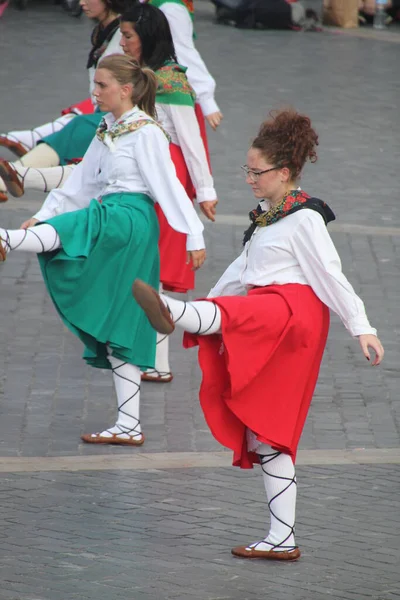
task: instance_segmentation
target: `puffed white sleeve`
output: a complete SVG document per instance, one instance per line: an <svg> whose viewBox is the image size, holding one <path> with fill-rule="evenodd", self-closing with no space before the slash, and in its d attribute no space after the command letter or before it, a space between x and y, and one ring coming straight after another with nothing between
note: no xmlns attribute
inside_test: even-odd
<svg viewBox="0 0 400 600"><path fill-rule="evenodd" d="M246 248L237 259L230 264L216 284L210 291L207 297L210 298L222 296L227 296L242 295L246 294L246 287L241 282L241 275L244 270L246 262Z"/></svg>
<svg viewBox="0 0 400 600"><path fill-rule="evenodd" d="M196 192L196 197L198 202L215 200L217 196L215 189L199 127L194 108L190 106L172 105L164 105L164 109L170 114L186 164Z"/></svg>
<svg viewBox="0 0 400 600"><path fill-rule="evenodd" d="M167 2L161 5L160 9L165 15L169 23L176 53L179 64L187 67L187 77L195 92L199 103L205 116L211 114L220 110L214 98L216 85L215 81L209 72L199 53L195 47L193 39L193 24L187 9L181 5L171 2Z"/></svg>
<svg viewBox="0 0 400 600"><path fill-rule="evenodd" d="M94 137L83 159L74 169L64 184L62 188L53 189L48 195L41 208L33 217L41 221L43 221L60 214L73 211L78 210L87 206L92 198L96 198L100 192L100 185L97 178L99 169L99 162L103 144Z"/></svg>
<svg viewBox="0 0 400 600"><path fill-rule="evenodd" d="M204 227L182 185L176 175L175 168L170 155L169 143L164 133L155 125L147 125L136 133L137 139L135 147L135 157L142 177L154 200L159 203L171 227L177 231L187 234L187 251L205 249L203 234Z"/></svg>
<svg viewBox="0 0 400 600"><path fill-rule="evenodd" d="M376 330L369 323L363 302L358 296L342 271L341 261L321 215L314 211L305 208L303 217L296 229L291 240L292 249L309 284L321 301L331 309L336 312L351 335L355 337L364 334L371 334L376 335Z"/></svg>

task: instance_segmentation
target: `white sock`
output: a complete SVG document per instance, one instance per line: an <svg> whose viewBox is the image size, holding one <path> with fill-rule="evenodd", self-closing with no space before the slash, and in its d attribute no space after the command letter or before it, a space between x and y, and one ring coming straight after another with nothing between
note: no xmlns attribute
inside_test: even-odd
<svg viewBox="0 0 400 600"><path fill-rule="evenodd" d="M257 450L260 460L271 519L270 529L267 537L258 542L252 543L247 547L262 551L285 551L290 552L296 548L294 535L295 531L295 516L297 489L295 470L292 459L289 455L273 450L269 445L261 444Z"/></svg>
<svg viewBox="0 0 400 600"><path fill-rule="evenodd" d="M52 189L61 187L69 176L74 168L74 165L58 166L47 168L43 168L25 167L18 161L11 163L17 174L25 191L27 189L40 191L46 193L51 191Z"/></svg>
<svg viewBox="0 0 400 600"><path fill-rule="evenodd" d="M165 295L161 293L161 298L167 307L175 324L181 326L185 331L202 335L209 335L220 332L221 326L221 313L219 308L215 303L207 301L184 302Z"/></svg>
<svg viewBox="0 0 400 600"><path fill-rule="evenodd" d="M171 371L169 361L169 336L157 332L156 353L155 361L155 365L154 369L148 369L145 371L147 375L155 379L164 378L170 379Z"/></svg>
<svg viewBox="0 0 400 600"><path fill-rule="evenodd" d="M0 227L0 241L7 253L13 250L18 250L39 253L51 251L60 248L61 242L57 232L51 225L45 223L32 228L13 230L7 230Z"/></svg>
<svg viewBox="0 0 400 600"><path fill-rule="evenodd" d="M12 141L20 142L27 150L31 150L39 140L46 136L61 130L70 120L76 116L75 114L66 114L53 121L40 126L32 130L12 131L2 135Z"/></svg>
<svg viewBox="0 0 400 600"><path fill-rule="evenodd" d="M4 183L3 179L0 176L0 192L7 192L7 188Z"/></svg>
<svg viewBox="0 0 400 600"><path fill-rule="evenodd" d="M55 150L45 143L41 143L36 146L16 162L26 167L34 167L39 168L54 167L60 165L60 158Z"/></svg>
<svg viewBox="0 0 400 600"><path fill-rule="evenodd" d="M102 437L111 437L115 434L122 439L141 439L142 437L139 414L140 406L140 395L141 373L139 367L122 361L110 355L108 358L112 366L114 383L117 397L118 417L115 426L100 433Z"/></svg>
<svg viewBox="0 0 400 600"><path fill-rule="evenodd" d="M157 333L155 367L154 369L146 369L146 375L155 377L153 379L164 378L169 379L171 375L169 360L169 336L164 334ZM161 282L159 288L159 293L162 295L163 287Z"/></svg>

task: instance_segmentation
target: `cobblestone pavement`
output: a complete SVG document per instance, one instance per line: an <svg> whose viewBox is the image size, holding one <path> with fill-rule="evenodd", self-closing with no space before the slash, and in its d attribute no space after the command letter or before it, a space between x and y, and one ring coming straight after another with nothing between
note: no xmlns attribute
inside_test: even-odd
<svg viewBox="0 0 400 600"><path fill-rule="evenodd" d="M240 248L245 215L254 203L238 174L250 139L267 110L289 103L309 113L320 135L320 161L306 170L303 187L331 203L339 220L330 228L348 276L365 300L371 322L378 327L387 355L381 369L371 369L335 316L314 400L302 439L298 473L299 487L298 540L303 552L302 560L290 566L241 561L230 556L229 547L256 539L265 532L266 509L259 471L241 472L225 466L230 458L211 437L198 406L199 375L194 351L183 352L178 334L172 338L173 383L165 386L150 384L143 387L142 421L147 443L137 450L80 445L80 432L97 430L114 421L114 398L109 374L87 369L80 358L81 346L61 325L44 290L36 258L17 252L0 269L0 417L1 573L0 600L145 599L259 600L272 595L278 600L362 599L387 600L400 597L399 449L400 401L398 388L400 272L400 221L398 179L400 144L398 60L400 33L328 31L324 34L244 31L213 25L211 4L196 2L198 45L218 82L218 99L225 116L219 132L210 135L212 160L220 202L219 222L207 227L208 261L198 276L197 295L204 294ZM8 10L0 22L0 131L37 125L58 114L59 109L87 96L87 79L83 66L90 27L84 20L71 19L54 5L32 1L26 13ZM38 193L0 206L1 226L15 227L32 214L44 198Z"/></svg>

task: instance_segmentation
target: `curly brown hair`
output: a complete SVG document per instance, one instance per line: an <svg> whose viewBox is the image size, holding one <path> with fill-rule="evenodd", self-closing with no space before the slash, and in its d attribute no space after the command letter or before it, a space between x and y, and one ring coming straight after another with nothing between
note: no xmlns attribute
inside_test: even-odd
<svg viewBox="0 0 400 600"><path fill-rule="evenodd" d="M290 170L291 180L297 180L307 160L313 163L317 160L316 146L318 145L318 136L312 127L310 118L291 109L273 111L269 112L269 119L262 123L257 136L251 144L252 148L259 149L266 160L279 167L286 167Z"/></svg>

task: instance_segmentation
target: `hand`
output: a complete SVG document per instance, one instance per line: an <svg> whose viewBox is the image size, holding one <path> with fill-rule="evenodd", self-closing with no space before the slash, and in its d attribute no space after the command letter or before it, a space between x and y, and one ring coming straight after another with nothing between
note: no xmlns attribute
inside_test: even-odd
<svg viewBox="0 0 400 600"><path fill-rule="evenodd" d="M219 111L210 114L205 117L209 124L212 128L215 131L220 124L223 118L223 114Z"/></svg>
<svg viewBox="0 0 400 600"><path fill-rule="evenodd" d="M30 227L33 227L37 222L38 224L39 220L34 218L32 218L26 221L21 224L20 229L26 229Z"/></svg>
<svg viewBox="0 0 400 600"><path fill-rule="evenodd" d="M188 251L187 254L187 263L188 265L191 261L193 265L193 270L197 270L201 267L204 262L206 258L206 253L205 249L201 249L203 250Z"/></svg>
<svg viewBox="0 0 400 600"><path fill-rule="evenodd" d="M358 336L359 342L364 355L369 361L371 357L369 352L369 348L373 349L375 353L375 358L371 365L375 366L380 364L383 358L384 354L384 350L382 345L380 341L377 336L370 334L365 334Z"/></svg>
<svg viewBox="0 0 400 600"><path fill-rule="evenodd" d="M204 201L199 203L200 207L201 210L206 217L213 222L215 222L216 206L218 202L217 198L216 200L212 201Z"/></svg>

